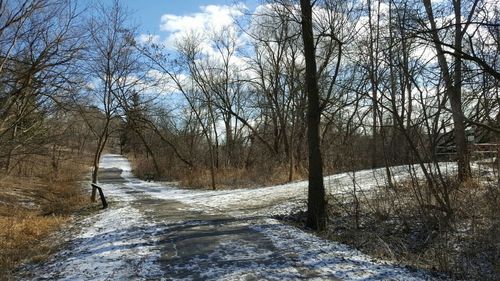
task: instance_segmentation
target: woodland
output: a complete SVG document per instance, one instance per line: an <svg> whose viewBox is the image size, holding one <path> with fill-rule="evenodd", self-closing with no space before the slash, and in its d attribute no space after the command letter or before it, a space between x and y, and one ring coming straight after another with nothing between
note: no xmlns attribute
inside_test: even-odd
<svg viewBox="0 0 500 281"><path fill-rule="evenodd" d="M351 244L379 257L386 257L414 266L437 270L458 279L494 280L500 273L500 160L500 6L495 0L368 0L264 1L252 12L243 4L228 4L233 20L223 27L185 33L168 42L141 33L133 20L135 14L117 0L110 4L98 3L87 5L71 0L0 0L0 224L6 226L0 236L1 269L17 264L37 240L66 222L68 216L85 209L97 192L79 188L83 179L98 184L100 156L109 152L128 156L135 176L146 180L172 182L189 189L225 190L262 187L308 179L307 209L281 219L317 231L323 237ZM367 195L356 191L356 170L383 169L387 179L375 194ZM324 182L323 176L351 172L354 191L338 197L327 193L325 186L335 189L334 183ZM403 179L392 176L391 166L406 167L409 177ZM453 169L442 169L443 162L451 164Z"/></svg>

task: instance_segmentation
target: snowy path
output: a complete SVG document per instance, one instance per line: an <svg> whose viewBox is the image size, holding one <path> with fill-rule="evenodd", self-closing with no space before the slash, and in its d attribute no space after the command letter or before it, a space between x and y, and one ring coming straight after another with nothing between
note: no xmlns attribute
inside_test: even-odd
<svg viewBox="0 0 500 281"><path fill-rule="evenodd" d="M31 268L27 279L36 280L296 280L300 279L317 280L430 280L424 272L410 270L390 263L376 260L344 245L320 239L313 235L265 216L268 212L285 213L291 208L302 208L308 185L304 182L265 188L225 191L196 191L179 189L174 187L141 181L131 175L129 161L117 155L105 155L102 160L101 186L110 200L110 208L81 222L81 232L68 238L68 247L59 253L49 263ZM371 171L358 173L360 185L368 189L373 187L375 174ZM353 180L345 173L326 179L346 188Z"/></svg>

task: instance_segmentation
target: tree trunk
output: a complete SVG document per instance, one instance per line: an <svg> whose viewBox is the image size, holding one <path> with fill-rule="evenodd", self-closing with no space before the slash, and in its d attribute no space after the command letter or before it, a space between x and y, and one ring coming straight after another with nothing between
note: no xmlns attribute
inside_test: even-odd
<svg viewBox="0 0 500 281"><path fill-rule="evenodd" d="M377 121L379 112L378 103L378 79L377 75L378 65L378 57L376 57L378 52L379 28L379 11L377 11L377 26L374 27L372 22L373 18L372 11L372 2L369 0L367 4L368 6L369 35L369 64L370 62L369 78L371 86L372 104L372 131L371 154L372 168L378 167L378 145L379 141L378 136L378 123ZM382 127L382 119L380 124ZM378 5L380 8L380 1Z"/></svg>
<svg viewBox="0 0 500 281"><path fill-rule="evenodd" d="M99 166L100 158L105 146L106 146L107 140L107 128L106 130L102 136L100 137L96 151L94 155L93 165L92 178L92 183L97 185ZM97 201L96 200L96 191L97 191L95 187L92 188L91 201L93 202ZM108 123L105 125L108 126Z"/></svg>
<svg viewBox="0 0 500 281"><path fill-rule="evenodd" d="M461 182L468 180L471 176L471 172L469 158L469 151L467 145L466 129L462 107L462 60L460 55L455 56L454 67L454 84L452 88L447 90L450 101L454 126L454 135L456 144L457 152L458 177ZM459 55L462 51L462 39L463 35L461 23L462 23L461 16L462 18L461 9L461 1L459 0L454 1L454 8L456 24L455 29L455 52Z"/></svg>
<svg viewBox="0 0 500 281"><path fill-rule="evenodd" d="M454 87L448 91L449 92L448 96L450 101L454 126L454 136L456 145L457 155L458 177L459 181L463 182L471 177L470 160L466 134L465 131L465 124L462 111L461 92Z"/></svg>
<svg viewBox="0 0 500 281"><path fill-rule="evenodd" d="M97 178L99 167L99 161L100 155L99 157L97 152L94 156L93 166L92 177L92 182L93 184L97 184ZM96 198L96 188L94 187L92 188L91 201L94 202L95 202Z"/></svg>
<svg viewBox="0 0 500 281"><path fill-rule="evenodd" d="M471 177L471 173L469 159L469 152L467 146L467 141L465 131L465 125L462 107L461 95L462 85L462 59L459 57L462 49L462 39L464 34L461 28L461 0L454 1L455 21L454 48L457 55L455 58L453 73L451 75L438 33L436 23L433 12L431 0L423 0L424 4L431 28L431 35L436 51L439 66L441 70L446 87L446 94L450 101L452 112L452 116L454 124L454 138L457 150L458 179L462 182L465 181Z"/></svg>
<svg viewBox="0 0 500 281"><path fill-rule="evenodd" d="M325 230L327 218L326 212L325 191L323 180L322 163L322 158L320 148L320 137L319 133L320 119L320 114L319 93L317 79L317 73L314 42L314 38L312 24L312 6L309 0L301 0L302 26L302 37L304 44L304 53L306 66L305 79L306 89L308 100L307 114L308 130L309 169L308 204L308 212L306 225L311 228L317 230Z"/></svg>

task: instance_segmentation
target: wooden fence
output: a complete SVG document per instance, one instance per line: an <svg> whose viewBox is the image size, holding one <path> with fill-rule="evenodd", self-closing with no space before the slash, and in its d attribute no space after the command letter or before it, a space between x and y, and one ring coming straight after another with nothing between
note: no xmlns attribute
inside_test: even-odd
<svg viewBox="0 0 500 281"><path fill-rule="evenodd" d="M94 188L98 190L103 207L103 209L106 209L108 206L108 204L105 198L102 188L97 185L93 183L91 184L92 188Z"/></svg>

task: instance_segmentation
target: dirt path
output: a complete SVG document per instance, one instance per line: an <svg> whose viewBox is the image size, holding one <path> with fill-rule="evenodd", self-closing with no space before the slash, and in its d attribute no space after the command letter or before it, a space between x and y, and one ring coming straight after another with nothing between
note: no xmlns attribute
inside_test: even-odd
<svg viewBox="0 0 500 281"><path fill-rule="evenodd" d="M251 191L241 191L241 199L227 191L219 192L188 191L169 186L141 181L131 175L128 160L116 155L105 155L102 160L102 170L100 183L111 201L110 208L81 222L81 232L68 237L68 247L59 253L48 263L31 267L22 279L45 280L241 280L296 280L300 279L323 280L430 280L429 276L422 272L411 271L402 267L373 259L344 245L322 240L311 234L262 215L278 207L287 210L290 202L298 202L296 197L304 192L285 192L272 198L267 189L255 189ZM247 199L250 193L254 196L252 200Z"/></svg>

